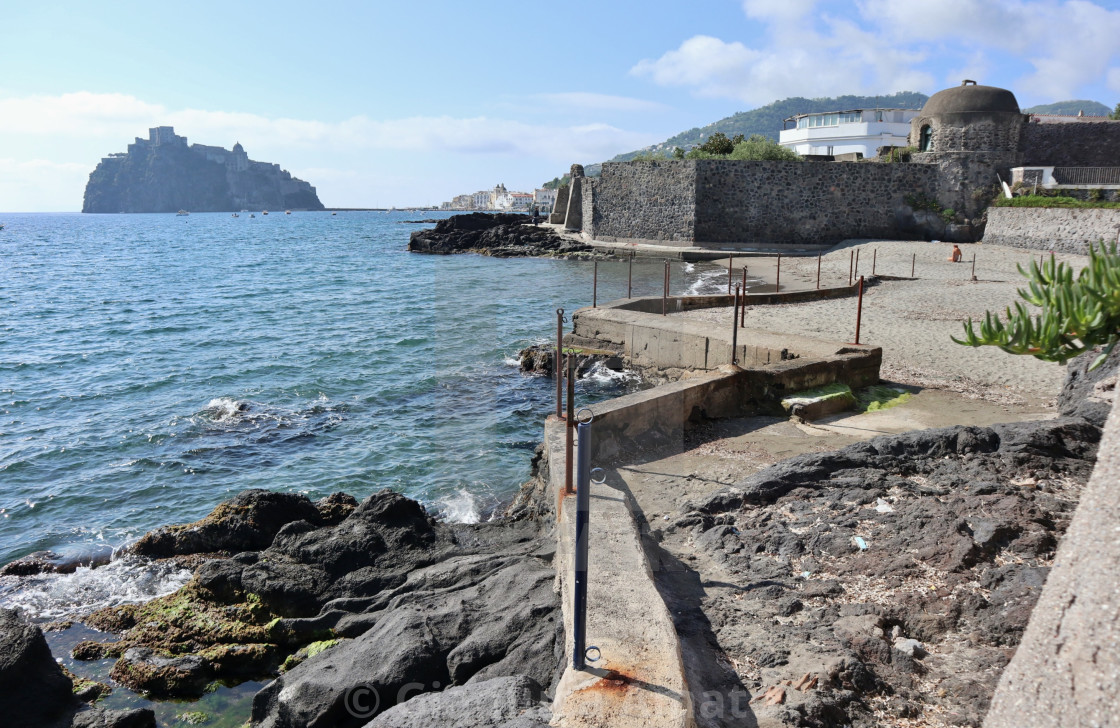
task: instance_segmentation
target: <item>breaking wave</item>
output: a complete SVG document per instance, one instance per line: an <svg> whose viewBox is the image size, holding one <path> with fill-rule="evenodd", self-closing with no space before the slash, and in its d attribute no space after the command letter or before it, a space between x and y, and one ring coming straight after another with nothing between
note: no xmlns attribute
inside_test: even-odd
<svg viewBox="0 0 1120 728"><path fill-rule="evenodd" d="M24 577L0 577L0 606L17 609L32 619L52 619L77 618L103 608L130 603L140 603L174 592L190 580L192 572L167 562L154 562L138 557L129 556L96 568L83 566L69 574L46 574Z"/></svg>

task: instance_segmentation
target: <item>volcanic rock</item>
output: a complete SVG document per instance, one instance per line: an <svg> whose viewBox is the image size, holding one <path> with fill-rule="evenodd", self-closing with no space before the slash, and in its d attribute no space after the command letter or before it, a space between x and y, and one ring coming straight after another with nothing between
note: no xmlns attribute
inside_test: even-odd
<svg viewBox="0 0 1120 728"><path fill-rule="evenodd" d="M414 252L437 254L472 252L498 257L542 256L585 257L591 254L592 246L562 237L550 229L530 225L531 220L528 216L517 214L504 214L470 213L450 217L437 223L434 228L412 232L407 250Z"/></svg>

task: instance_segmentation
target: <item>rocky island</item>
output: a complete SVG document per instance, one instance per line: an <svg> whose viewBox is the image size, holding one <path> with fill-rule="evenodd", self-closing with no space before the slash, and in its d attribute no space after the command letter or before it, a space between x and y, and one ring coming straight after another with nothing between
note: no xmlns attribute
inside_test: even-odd
<svg viewBox="0 0 1120 728"><path fill-rule="evenodd" d="M172 127L150 128L148 140L137 137L125 153L115 153L103 158L91 174L85 190L83 213L157 213L184 210L200 212L238 211L244 209L285 209L324 210L313 185L294 177L276 164L251 160L239 142L230 151L220 147L187 143L187 138L175 134Z"/></svg>

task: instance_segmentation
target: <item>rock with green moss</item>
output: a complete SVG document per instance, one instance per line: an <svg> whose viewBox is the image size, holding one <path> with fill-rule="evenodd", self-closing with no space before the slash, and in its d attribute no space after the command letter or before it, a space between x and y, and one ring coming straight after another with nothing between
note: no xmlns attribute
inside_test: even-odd
<svg viewBox="0 0 1120 728"><path fill-rule="evenodd" d="M212 718L209 714L201 711L189 711L177 715L175 718L176 722L185 725L203 725L211 722Z"/></svg>
<svg viewBox="0 0 1120 728"><path fill-rule="evenodd" d="M71 680L73 685L72 690L73 695L83 702L94 703L112 692L112 688L108 685L76 675L64 666L62 666L63 673Z"/></svg>
<svg viewBox="0 0 1120 728"><path fill-rule="evenodd" d="M304 661L319 654L324 651L338 644L342 640L336 639L330 639L314 642L306 645L287 657L281 665L279 669L283 672L290 670Z"/></svg>

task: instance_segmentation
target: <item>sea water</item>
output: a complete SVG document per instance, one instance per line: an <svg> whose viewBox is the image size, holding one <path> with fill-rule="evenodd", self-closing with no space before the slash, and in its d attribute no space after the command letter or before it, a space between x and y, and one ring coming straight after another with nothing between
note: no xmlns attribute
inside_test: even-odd
<svg viewBox="0 0 1120 728"><path fill-rule="evenodd" d="M44 548L83 559L118 548L157 526L193 521L245 488L265 488L320 497L342 490L360 499L386 487L418 499L443 518L468 522L486 518L528 478L532 451L542 437L542 419L554 408L552 379L521 374L515 357L521 348L554 339L557 307L571 311L592 302L592 263L550 259L497 259L476 255L432 256L407 253L408 233L428 225L408 221L447 215L423 211L275 214L107 215L5 214L0 239L0 564ZM57 616L166 591L187 577L184 573L137 574L120 565L30 582L0 584L0 604L17 604L35 616ZM673 293L718 291L727 274L703 265L674 262L671 275ZM638 386L633 377L602 370L576 385L581 405L617 395ZM627 262L599 262L599 302L627 295ZM661 295L663 262L639 259L634 265L634 295Z"/></svg>

